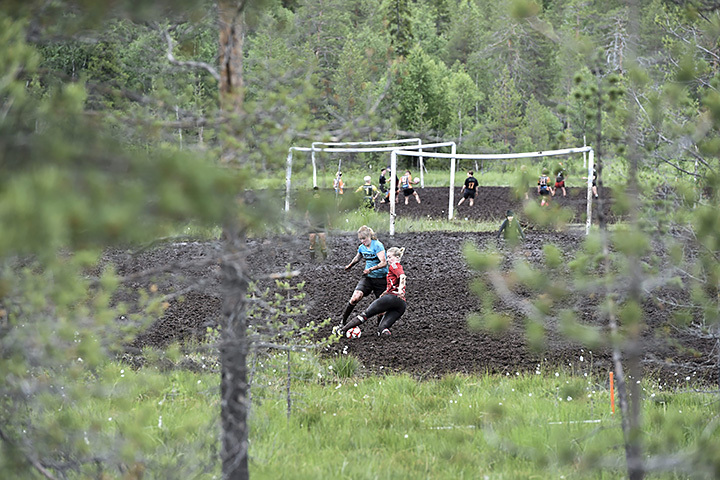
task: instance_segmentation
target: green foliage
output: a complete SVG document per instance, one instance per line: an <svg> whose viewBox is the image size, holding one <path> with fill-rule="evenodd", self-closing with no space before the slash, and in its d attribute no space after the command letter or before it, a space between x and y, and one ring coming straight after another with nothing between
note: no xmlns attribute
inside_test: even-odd
<svg viewBox="0 0 720 480"><path fill-rule="evenodd" d="M343 469L346 475L364 479L392 470L396 478L445 477L449 472L455 477L482 475L516 478L531 476L590 478L600 475L610 478L623 478L623 472L612 466L622 462L623 451L612 447L622 440L619 418L611 413L607 378L591 373L589 353L575 360L575 374L538 367L535 375L451 375L422 382L407 376L331 377L327 382L316 374L329 371L308 355L294 364L306 362L315 374L295 384L296 402L288 420L286 408L282 356L257 367L257 382L253 388L253 413L250 424L251 476L259 478L323 478ZM44 427L67 439L60 425L85 427L86 435L77 437L78 449L112 440L119 429L134 439L131 447L151 452L146 463L125 455L125 469L135 466L144 469L147 476L160 471L178 478L218 473L219 465L204 458L217 444L218 375L177 370L162 375L156 370L135 371L110 363L95 376L79 380L87 391L95 390L99 383L112 384L113 393L123 392L127 402L114 396L102 398L81 397L47 413ZM691 453L695 478L712 478L715 459L700 452L718 448L716 424L707 422L707 403L713 401L711 394L671 389L652 382L643 382L644 395L650 400L643 409L649 435L648 450L652 456L667 456L683 450ZM79 475L90 476L100 471L107 476L118 475L105 464L84 469ZM410 461L421 454L423 462Z"/></svg>

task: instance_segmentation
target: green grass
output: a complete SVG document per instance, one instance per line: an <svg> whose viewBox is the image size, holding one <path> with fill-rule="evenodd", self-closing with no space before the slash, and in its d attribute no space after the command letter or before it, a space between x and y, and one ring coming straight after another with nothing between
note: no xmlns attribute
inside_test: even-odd
<svg viewBox="0 0 720 480"><path fill-rule="evenodd" d="M321 360L306 352L292 354L292 408L288 419L286 354L262 358L255 365L250 422L250 472L253 479L378 478L406 479L429 478L437 479L598 478L625 478L620 415L612 415L606 379L577 371L573 373L553 370L517 375L453 375L421 382L407 375L361 376L359 363L351 357ZM182 370L163 373L151 368L135 371L114 363L86 381L89 391L112 378L113 392L105 400L81 398L43 416L48 426L57 425L59 417L72 416L74 424L85 423L94 441L105 442L117 431L132 438L123 448L129 461L141 459L137 452L144 451L149 459L146 478L163 478L168 472L188 478L220 478L220 465L213 448L198 449L197 445L217 445L219 428L219 374L210 372L194 373ZM691 450L701 444L709 451L720 451L720 432L717 422L707 422L717 414L717 397L706 393L668 391L648 381L645 386L644 420L645 447L650 454L662 455ZM687 478L668 474L647 478Z"/></svg>

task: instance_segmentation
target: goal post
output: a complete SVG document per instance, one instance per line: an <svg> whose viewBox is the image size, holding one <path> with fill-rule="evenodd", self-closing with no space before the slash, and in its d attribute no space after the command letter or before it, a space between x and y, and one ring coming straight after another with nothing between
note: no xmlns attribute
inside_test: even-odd
<svg viewBox="0 0 720 480"><path fill-rule="evenodd" d="M449 154L445 153L425 152L421 153L405 147L396 149L391 152L392 181L395 181L397 156L422 156L426 158L441 158L450 159L451 165L448 219L453 219L455 170L456 160L460 159L477 160L489 160L534 158L569 155L579 153L588 154L587 199L586 235L589 234L592 215L592 189L594 162L594 150L588 146L556 150L505 154L459 154L455 153L454 141L440 144L430 144L422 145L423 149L435 146L446 146L453 145L453 152ZM391 190L390 235L394 235L395 227L395 203L393 190Z"/></svg>
<svg viewBox="0 0 720 480"><path fill-rule="evenodd" d="M421 138L409 138L407 139L385 140L374 141L338 142L313 142L311 145L311 159L313 170L313 187L317 187L317 173L315 152L317 151L318 147L339 147L362 148L364 152L366 148L370 148L385 145L409 144L421 144Z"/></svg>
<svg viewBox="0 0 720 480"><path fill-rule="evenodd" d="M291 192L293 157L293 152L310 152L313 171L313 187L317 187L317 172L315 152L345 153L357 153L390 152L399 148L419 148L421 141L419 138L403 139L361 142L313 142L310 147L290 147L286 161L286 189L284 210L289 212ZM416 145L397 145L403 143L418 144ZM420 160L422 163L422 156Z"/></svg>
<svg viewBox="0 0 720 480"><path fill-rule="evenodd" d="M427 144L422 144L415 147L403 147L403 149L396 149L391 152L390 205L390 235L394 235L394 222L396 214L395 210L396 200L396 190L395 188L397 176L397 155L415 156L420 157L421 187L425 187L422 182L423 162L423 158L427 157L434 158L451 158L449 198L449 218L452 218L452 210L454 202L455 164L456 152L456 143L452 141ZM440 148L443 147L451 147L451 154L443 154L428 152L424 150L431 148ZM418 151L409 149L417 147Z"/></svg>

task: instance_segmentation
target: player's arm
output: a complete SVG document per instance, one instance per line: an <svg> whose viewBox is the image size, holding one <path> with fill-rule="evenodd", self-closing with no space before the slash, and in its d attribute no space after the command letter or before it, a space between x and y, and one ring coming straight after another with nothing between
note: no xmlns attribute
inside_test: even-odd
<svg viewBox="0 0 720 480"><path fill-rule="evenodd" d="M398 295L404 299L405 295L406 281L406 276L404 273L400 275L399 279L399 283L397 291L398 291Z"/></svg>
<svg viewBox="0 0 720 480"><path fill-rule="evenodd" d="M362 258L361 254L358 252L356 255L346 267L345 265L345 270L348 270L358 263L359 263Z"/></svg>
<svg viewBox="0 0 720 480"><path fill-rule="evenodd" d="M501 224L501 225L497 233L497 238L501 238L500 237L507 224L507 220L504 220Z"/></svg>

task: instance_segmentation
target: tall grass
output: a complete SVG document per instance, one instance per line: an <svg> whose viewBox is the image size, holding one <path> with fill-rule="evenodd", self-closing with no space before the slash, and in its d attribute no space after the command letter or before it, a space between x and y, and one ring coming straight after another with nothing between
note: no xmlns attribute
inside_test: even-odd
<svg viewBox="0 0 720 480"><path fill-rule="evenodd" d="M620 417L612 414L606 379L583 373L551 370L511 375L451 375L422 382L408 375L362 376L359 364L351 358L322 360L307 352L292 356L290 417L288 411L286 355L270 356L255 364L250 424L250 470L254 479L375 478L411 479L424 478L514 479L519 478L625 478ZM220 478L219 459L212 457L219 433L219 377L216 373L179 371L162 374L152 369L133 371L113 363L99 374L116 378L116 388L132 389L130 404L120 403L111 396L105 401L77 399L59 412L47 412L49 425L57 415L71 415L87 419L96 441L118 429L137 432L137 447L151 452L147 478L162 478L166 472L193 472L193 478ZM720 429L717 422L708 423L709 407L718 401L712 394L689 391L668 391L667 387L649 381L644 385L647 452L654 455L667 455L682 451L692 453L697 445L710 443L720 452ZM210 445L203 460L193 445ZM652 478L687 478L683 475L664 474ZM355 375L339 365L353 365ZM88 389L97 380L87 377ZM193 470L192 462L206 464Z"/></svg>

